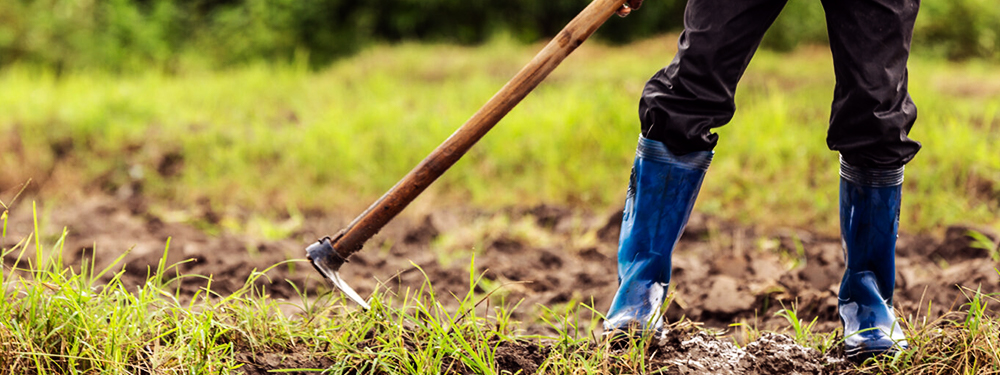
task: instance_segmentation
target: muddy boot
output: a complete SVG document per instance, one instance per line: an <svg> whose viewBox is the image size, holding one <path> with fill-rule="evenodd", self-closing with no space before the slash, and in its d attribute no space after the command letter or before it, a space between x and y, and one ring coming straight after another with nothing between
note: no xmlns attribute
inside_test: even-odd
<svg viewBox="0 0 1000 375"><path fill-rule="evenodd" d="M851 166L841 158L840 207L841 231L847 266L839 292L839 314L844 327L845 351L848 359L859 362L876 355L890 353L907 347L906 339L892 308L895 274L895 247L897 236L903 168L885 170L867 169Z"/></svg>
<svg viewBox="0 0 1000 375"><path fill-rule="evenodd" d="M671 273L671 254L687 222L705 174L713 155L712 151L699 151L680 156L673 155L661 142L648 139L640 136L625 205L618 252L618 273L619 287L604 323L605 334L614 337L628 336L662 328L661 307L666 294Z"/></svg>

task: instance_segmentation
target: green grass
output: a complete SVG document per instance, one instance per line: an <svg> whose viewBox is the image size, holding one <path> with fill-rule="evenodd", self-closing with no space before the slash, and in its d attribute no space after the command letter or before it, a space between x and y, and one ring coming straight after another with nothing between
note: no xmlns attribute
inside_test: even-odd
<svg viewBox="0 0 1000 375"><path fill-rule="evenodd" d="M480 48L408 44L374 47L317 72L296 65L254 65L222 71L194 71L171 75L154 72L123 76L100 73L58 73L21 65L0 72L0 190L11 189L32 178L48 200L68 196L80 190L126 195L139 188L157 214L181 220L197 221L197 207L210 205L224 216L223 227L243 231L254 215L266 218L318 211L349 216L380 196L476 110L539 49L499 39ZM646 79L672 58L674 39L669 37L623 46L584 45L420 199L424 206L473 206L487 209L545 202L603 211L622 204L638 130L636 114L637 98ZM837 154L826 149L825 134L834 81L829 53L825 48L807 48L786 55L762 50L753 61L737 93L738 110L733 123L720 129L721 140L697 207L702 212L752 225L801 227L836 234ZM911 135L925 146L907 170L901 225L904 231L931 231L957 222L1000 226L1000 84L999 65L985 62L954 63L914 58L910 65L910 88L921 112Z"/></svg>
<svg viewBox="0 0 1000 375"><path fill-rule="evenodd" d="M6 201L0 214L3 267L0 279L0 371L43 374L220 373L235 372L239 353L296 353L327 358L335 364L329 372L435 373L450 367L495 374L497 347L513 340L543 342L550 350L542 369L550 373L646 372L645 342L615 353L580 327L596 325L601 315L578 302L544 308L541 317L560 332L552 337L521 337L509 312L517 305L492 304L504 295L503 287L479 280L470 264L469 283L489 292L454 296L437 295L431 285L399 295L376 291L370 312L357 311L334 294L314 295L304 290L298 316L284 316L281 304L253 285L267 270L254 273L243 289L225 297L205 289L192 298L180 296L173 284L178 272L162 260L142 286L125 286L116 276L106 283L97 280L122 272L119 261L104 270L85 264L66 269L60 256L66 235L7 238L9 192L29 181L30 193L70 201L78 193L144 194L156 214L169 220L198 221L197 212L206 204L223 214L222 229L251 231L268 238L283 238L309 213L360 210L393 184L491 96L537 49L499 40L480 48L409 44L374 48L316 73L299 66L254 65L225 71L115 76L102 73L56 73L22 65L0 72L0 187ZM585 45L422 198L425 206L472 206L489 209L546 202L598 210L621 206L637 135L636 100L646 78L670 59L673 41L668 38L619 47ZM720 130L722 139L697 209L723 218L767 226L808 227L826 233L835 233L837 154L826 150L824 139L833 80L828 51L807 48L791 54L759 53L738 92L738 113L732 124ZM955 63L918 59L911 62L911 91L921 111L913 136L926 146L908 168L902 222L903 230L927 232L959 221L1000 226L1000 152L1000 80L995 63ZM967 306L936 321L906 321L912 349L886 361L866 363L862 370L895 373L979 373L1000 371L1000 323L992 313L999 296L970 291ZM835 332L816 332L790 308L782 311L797 342L827 352L837 347ZM977 245L996 249L996 242L979 235ZM458 308L443 308L444 298L458 298ZM288 216L281 224L268 218Z"/></svg>
<svg viewBox="0 0 1000 375"><path fill-rule="evenodd" d="M53 245L38 241L37 225L35 231L12 247L2 249L3 268L0 279L4 287L0 294L0 370L7 373L68 374L205 373L231 373L239 367L233 354L273 350L298 346L314 348L316 343L309 340L328 332L314 329L308 320L291 320L282 315L278 301L268 298L265 292L253 287L254 280L265 276L270 269L252 273L244 287L231 295L221 296L211 292L210 285L183 303L178 291L170 288L178 278L204 276L178 275L173 265L165 264L169 242L165 245L164 256L158 265L150 270L146 283L136 287L126 286L119 278L123 272L122 255L108 267L100 270L85 262L73 270L62 263L61 254L66 232ZM23 258L26 252L36 254L34 259ZM113 276L107 283L98 281L106 276Z"/></svg>
<svg viewBox="0 0 1000 375"><path fill-rule="evenodd" d="M0 277L0 370L9 373L65 374L181 374L224 374L240 372L240 358L262 358L269 352L296 358L312 370L327 373L435 374L451 370L487 374L498 374L497 353L504 344L516 341L538 345L545 356L538 373L569 374L640 373L658 370L649 364L649 337L644 337L616 350L580 326L597 324L601 315L586 305L573 302L557 309L547 308L540 317L558 332L552 336L521 336L510 312L518 305L495 301L495 293L504 286L486 287L476 275L474 259L469 268L469 294L438 296L430 284L396 294L380 290L373 294L369 312L358 309L335 294L314 295L303 289L297 315L289 317L282 313L282 303L253 285L255 280L267 277L268 269L253 273L241 290L224 297L211 292L211 283L191 298L183 298L171 287L178 278L201 276L178 275L173 265L165 264L168 240L161 263L150 269L147 281L141 286L125 286L121 280L121 259L101 271L85 263L74 270L62 264L61 255L65 233L52 244L38 240L37 230L1 252L4 264ZM859 367L841 366L835 371L847 373L967 374L1000 372L1000 322L991 309L1000 297L969 290L966 307L934 321L910 320L903 322L912 349L880 361L871 360ZM781 312L790 322L787 330L799 343L831 354L838 347L837 332L812 332L813 324L803 324L792 307ZM671 325L672 330L693 333L699 328L684 319ZM456 298L458 308L445 308L442 299ZM330 367L314 368L322 357ZM98 282L104 275L114 275L108 283ZM755 327L748 327L755 337L761 334Z"/></svg>

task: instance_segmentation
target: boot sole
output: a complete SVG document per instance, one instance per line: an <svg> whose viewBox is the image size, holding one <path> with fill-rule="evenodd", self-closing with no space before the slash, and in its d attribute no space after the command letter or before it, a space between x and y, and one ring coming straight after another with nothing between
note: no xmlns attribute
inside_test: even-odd
<svg viewBox="0 0 1000 375"><path fill-rule="evenodd" d="M891 347L879 348L857 348L845 350L845 356L847 360L859 364L870 358L872 358L884 355L889 356L893 355L901 349L895 346L889 346ZM907 348L903 348L904 351Z"/></svg>

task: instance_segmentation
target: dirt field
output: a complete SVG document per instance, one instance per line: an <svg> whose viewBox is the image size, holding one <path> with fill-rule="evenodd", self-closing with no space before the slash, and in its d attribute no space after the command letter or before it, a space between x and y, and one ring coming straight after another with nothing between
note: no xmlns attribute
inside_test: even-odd
<svg viewBox="0 0 1000 375"><path fill-rule="evenodd" d="M446 211L402 218L392 223L343 269L345 278L366 298L379 283L394 291L421 286L425 277L411 262L425 271L443 304L457 304L449 295L465 296L469 283L469 259L475 253L475 268L496 285L506 285L502 290L508 302L523 300L515 314L526 334L551 334L555 331L538 319L540 305L555 306L571 301L592 301L597 311L606 311L616 288L615 255L621 213L587 213L561 207L542 206L530 208L512 208L503 212ZM672 322L684 316L707 327L729 330L739 340L739 330L728 326L741 321L763 330L788 326L783 318L773 316L781 307L796 304L800 317L809 320L818 316L817 331L828 332L839 326L836 293L844 265L839 239L791 229L768 232L722 222L695 213L674 256L674 282L677 298L665 315ZM307 217L304 225L289 240L269 241L230 234L210 236L188 224L173 223L147 213L142 202L127 202L108 197L93 197L44 211L52 214L43 224L47 233L59 233L64 226L70 231L64 250L65 264L76 265L95 256L97 265L106 264L130 247L124 279L139 285L162 256L167 237L171 237L168 263L194 259L180 267L180 272L213 276L212 289L222 295L241 287L252 269L263 269L287 259L303 259L305 244L344 226L349 218ZM966 302L959 285L992 293L1000 292L1000 277L987 251L972 246L965 227L951 227L943 238L902 234L898 242L896 308L911 321L929 314L931 319ZM706 335L679 333L668 335L650 349L660 354L651 363L678 366L679 373L696 373L707 370L721 373L788 371L819 372L817 365L835 360L798 346L785 336L767 335L741 349ZM305 262L276 267L269 275L272 283L266 288L273 297L293 300L297 297L286 279L311 290L328 288ZM544 358L546 347L526 342L503 346L497 360L503 369L534 371ZM316 367L327 362L277 354L243 356L248 373L289 366ZM30 205L21 205L12 212L7 241L24 237L31 229ZM203 281L188 279L182 282L182 291L190 293L205 285ZM986 228L974 228L996 240L999 234ZM717 358L708 365L689 358ZM204 212L205 220L211 221L213 213Z"/></svg>

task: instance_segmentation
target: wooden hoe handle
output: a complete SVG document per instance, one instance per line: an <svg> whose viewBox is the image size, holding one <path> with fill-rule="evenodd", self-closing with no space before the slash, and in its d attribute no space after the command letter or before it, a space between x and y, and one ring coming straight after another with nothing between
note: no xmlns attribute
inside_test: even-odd
<svg viewBox="0 0 1000 375"><path fill-rule="evenodd" d="M626 0L595 0L579 14L496 94L463 125L376 202L360 215L345 229L332 239L332 244L338 255L344 259L361 249L364 243L373 236L458 160L558 66L567 56L579 46L623 5Z"/></svg>

